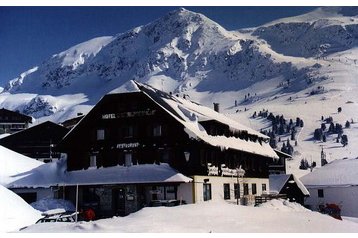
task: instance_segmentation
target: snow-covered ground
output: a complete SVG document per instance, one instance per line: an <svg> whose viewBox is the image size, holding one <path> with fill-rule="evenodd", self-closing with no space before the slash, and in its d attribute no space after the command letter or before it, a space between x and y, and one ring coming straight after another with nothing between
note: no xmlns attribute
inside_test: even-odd
<svg viewBox="0 0 358 238"><path fill-rule="evenodd" d="M21 232L34 232L38 233L45 232L124 232L128 233L139 232L153 232L157 233L170 232L183 233L181 232L207 233L254 232L258 233L265 232L303 232L307 233L312 232L358 232L358 224L353 222L344 220L340 221L328 216L308 210L297 204L288 202L283 200L273 200L259 207L249 207L226 203L225 201L219 202L207 202L199 204L184 205L176 207L148 207L141 210L126 217L117 217L89 222L67 223L52 223L48 224L44 223L30 226Z"/></svg>
<svg viewBox="0 0 358 238"><path fill-rule="evenodd" d="M15 231L21 228L35 223L41 216L41 212L33 208L17 195L11 191L0 185L0 233L7 232Z"/></svg>

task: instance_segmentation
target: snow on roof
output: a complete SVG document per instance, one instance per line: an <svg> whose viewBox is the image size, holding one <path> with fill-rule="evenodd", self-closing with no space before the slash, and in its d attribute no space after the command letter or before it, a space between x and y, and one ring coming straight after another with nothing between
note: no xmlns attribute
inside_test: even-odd
<svg viewBox="0 0 358 238"><path fill-rule="evenodd" d="M183 182L187 183L192 181L192 179L183 175L172 168L168 164L162 163L160 165L154 164L150 164L134 165L129 167L119 166L110 167L106 168L92 169L76 171L72 171L67 173L67 177L64 182L67 185L74 185L79 184L83 185L106 184L122 184L145 183L168 183Z"/></svg>
<svg viewBox="0 0 358 238"><path fill-rule="evenodd" d="M115 89L108 93L109 94L125 93L134 92L140 92L140 90L136 84L135 84L133 80L131 80L127 82L121 86Z"/></svg>
<svg viewBox="0 0 358 238"><path fill-rule="evenodd" d="M245 131L263 140L268 138L268 137L254 130L242 125L231 119L211 109L194 103L187 100L172 96L146 85L136 82L142 92L145 94L157 104L165 110L174 118L184 126L186 132L191 137L202 140L210 145L219 147L223 149L232 149L274 158L278 158L277 155L267 142L261 141L261 143L234 137L216 136L209 135L204 128L199 122L199 118L208 118L227 125L233 130L240 131Z"/></svg>
<svg viewBox="0 0 358 238"><path fill-rule="evenodd" d="M281 174L277 175L275 174L273 175L269 175L269 184L270 192L274 193L279 194L281 190L286 183L290 177L290 175L288 174Z"/></svg>
<svg viewBox="0 0 358 238"><path fill-rule="evenodd" d="M159 165L155 164L150 164L134 165L129 167L117 166L103 168L90 168L86 170L70 171L66 173L66 160L63 159L56 162L45 164L25 173L13 177L13 181L7 185L8 188L39 187L47 187L61 185L69 186L74 185L118 184L149 183L173 183L192 182L191 178L187 177L175 170L167 164L163 163Z"/></svg>
<svg viewBox="0 0 358 238"><path fill-rule="evenodd" d="M309 195L309 192L303 184L295 175L291 174L272 174L274 175L269 175L269 182L270 192L279 194L280 192L287 182L291 177L292 176L294 181L297 185L304 195Z"/></svg>
<svg viewBox="0 0 358 238"><path fill-rule="evenodd" d="M34 224L37 220L41 218L40 212L31 207L31 206L15 193L0 185L0 199L1 197L0 208L1 211L0 216L0 234L6 232L12 232L29 225Z"/></svg>
<svg viewBox="0 0 358 238"><path fill-rule="evenodd" d="M333 186L333 187L337 186L341 187L348 186L354 186L358 185L358 158L347 159L335 160L329 163L322 167L318 168L312 172L300 178L303 183L308 187L322 187Z"/></svg>

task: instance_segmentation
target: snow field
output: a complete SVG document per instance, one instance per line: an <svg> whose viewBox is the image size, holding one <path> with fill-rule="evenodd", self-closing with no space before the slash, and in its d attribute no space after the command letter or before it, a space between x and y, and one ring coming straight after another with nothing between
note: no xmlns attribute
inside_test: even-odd
<svg viewBox="0 0 358 238"><path fill-rule="evenodd" d="M83 232L123 232L130 233L134 232L161 233L227 233L264 232L268 233L273 232L341 232L358 232L358 224L350 221L340 221L326 215L310 211L297 204L292 204L282 200L274 200L260 207L254 207L238 206L235 204L230 204L223 201L219 202L207 202L198 204L184 205L176 207L148 207L141 210L126 217L117 217L90 222L66 223L37 224L29 227L21 232Z"/></svg>

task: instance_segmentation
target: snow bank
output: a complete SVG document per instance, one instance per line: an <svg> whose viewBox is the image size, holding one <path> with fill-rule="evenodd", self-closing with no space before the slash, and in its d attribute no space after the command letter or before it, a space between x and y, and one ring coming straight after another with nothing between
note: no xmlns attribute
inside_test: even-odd
<svg viewBox="0 0 358 238"><path fill-rule="evenodd" d="M41 213L33 208L17 195L11 191L0 185L0 196L1 200L0 205L0 233L5 232L15 231L21 228L35 223L41 217Z"/></svg>
<svg viewBox="0 0 358 238"><path fill-rule="evenodd" d="M0 146L0 185L4 185L5 186L11 179L12 181L12 176L26 172L31 170L39 166L44 164L44 163L31 158L25 156L10 150L2 146Z"/></svg>
<svg viewBox="0 0 358 238"><path fill-rule="evenodd" d="M92 222L66 223L58 223L36 224L21 232L131 232L153 232L157 233L174 232L228 233L237 232L243 233L248 232L353 232L358 232L358 224L350 221L340 221L326 215L309 211L298 205L288 203L281 201L272 201L271 204L275 209L264 207L254 207L238 206L235 204L230 204L223 201L219 202L214 202L210 201L205 203L185 205L174 207L148 207L141 210L126 217L114 217L110 219L103 219Z"/></svg>
<svg viewBox="0 0 358 238"><path fill-rule="evenodd" d="M297 203L291 202L287 201L289 200L279 199L274 199L260 205L260 207L273 209L281 211L288 211L286 212L299 211L308 212L311 211L305 208L301 205Z"/></svg>

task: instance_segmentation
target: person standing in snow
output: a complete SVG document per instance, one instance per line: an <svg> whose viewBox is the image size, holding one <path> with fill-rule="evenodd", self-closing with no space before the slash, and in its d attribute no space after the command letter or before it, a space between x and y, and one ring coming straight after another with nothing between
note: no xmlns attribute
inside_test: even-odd
<svg viewBox="0 0 358 238"><path fill-rule="evenodd" d="M95 213L93 209L91 208L89 208L85 210L83 214L85 221L91 221L95 219Z"/></svg>

